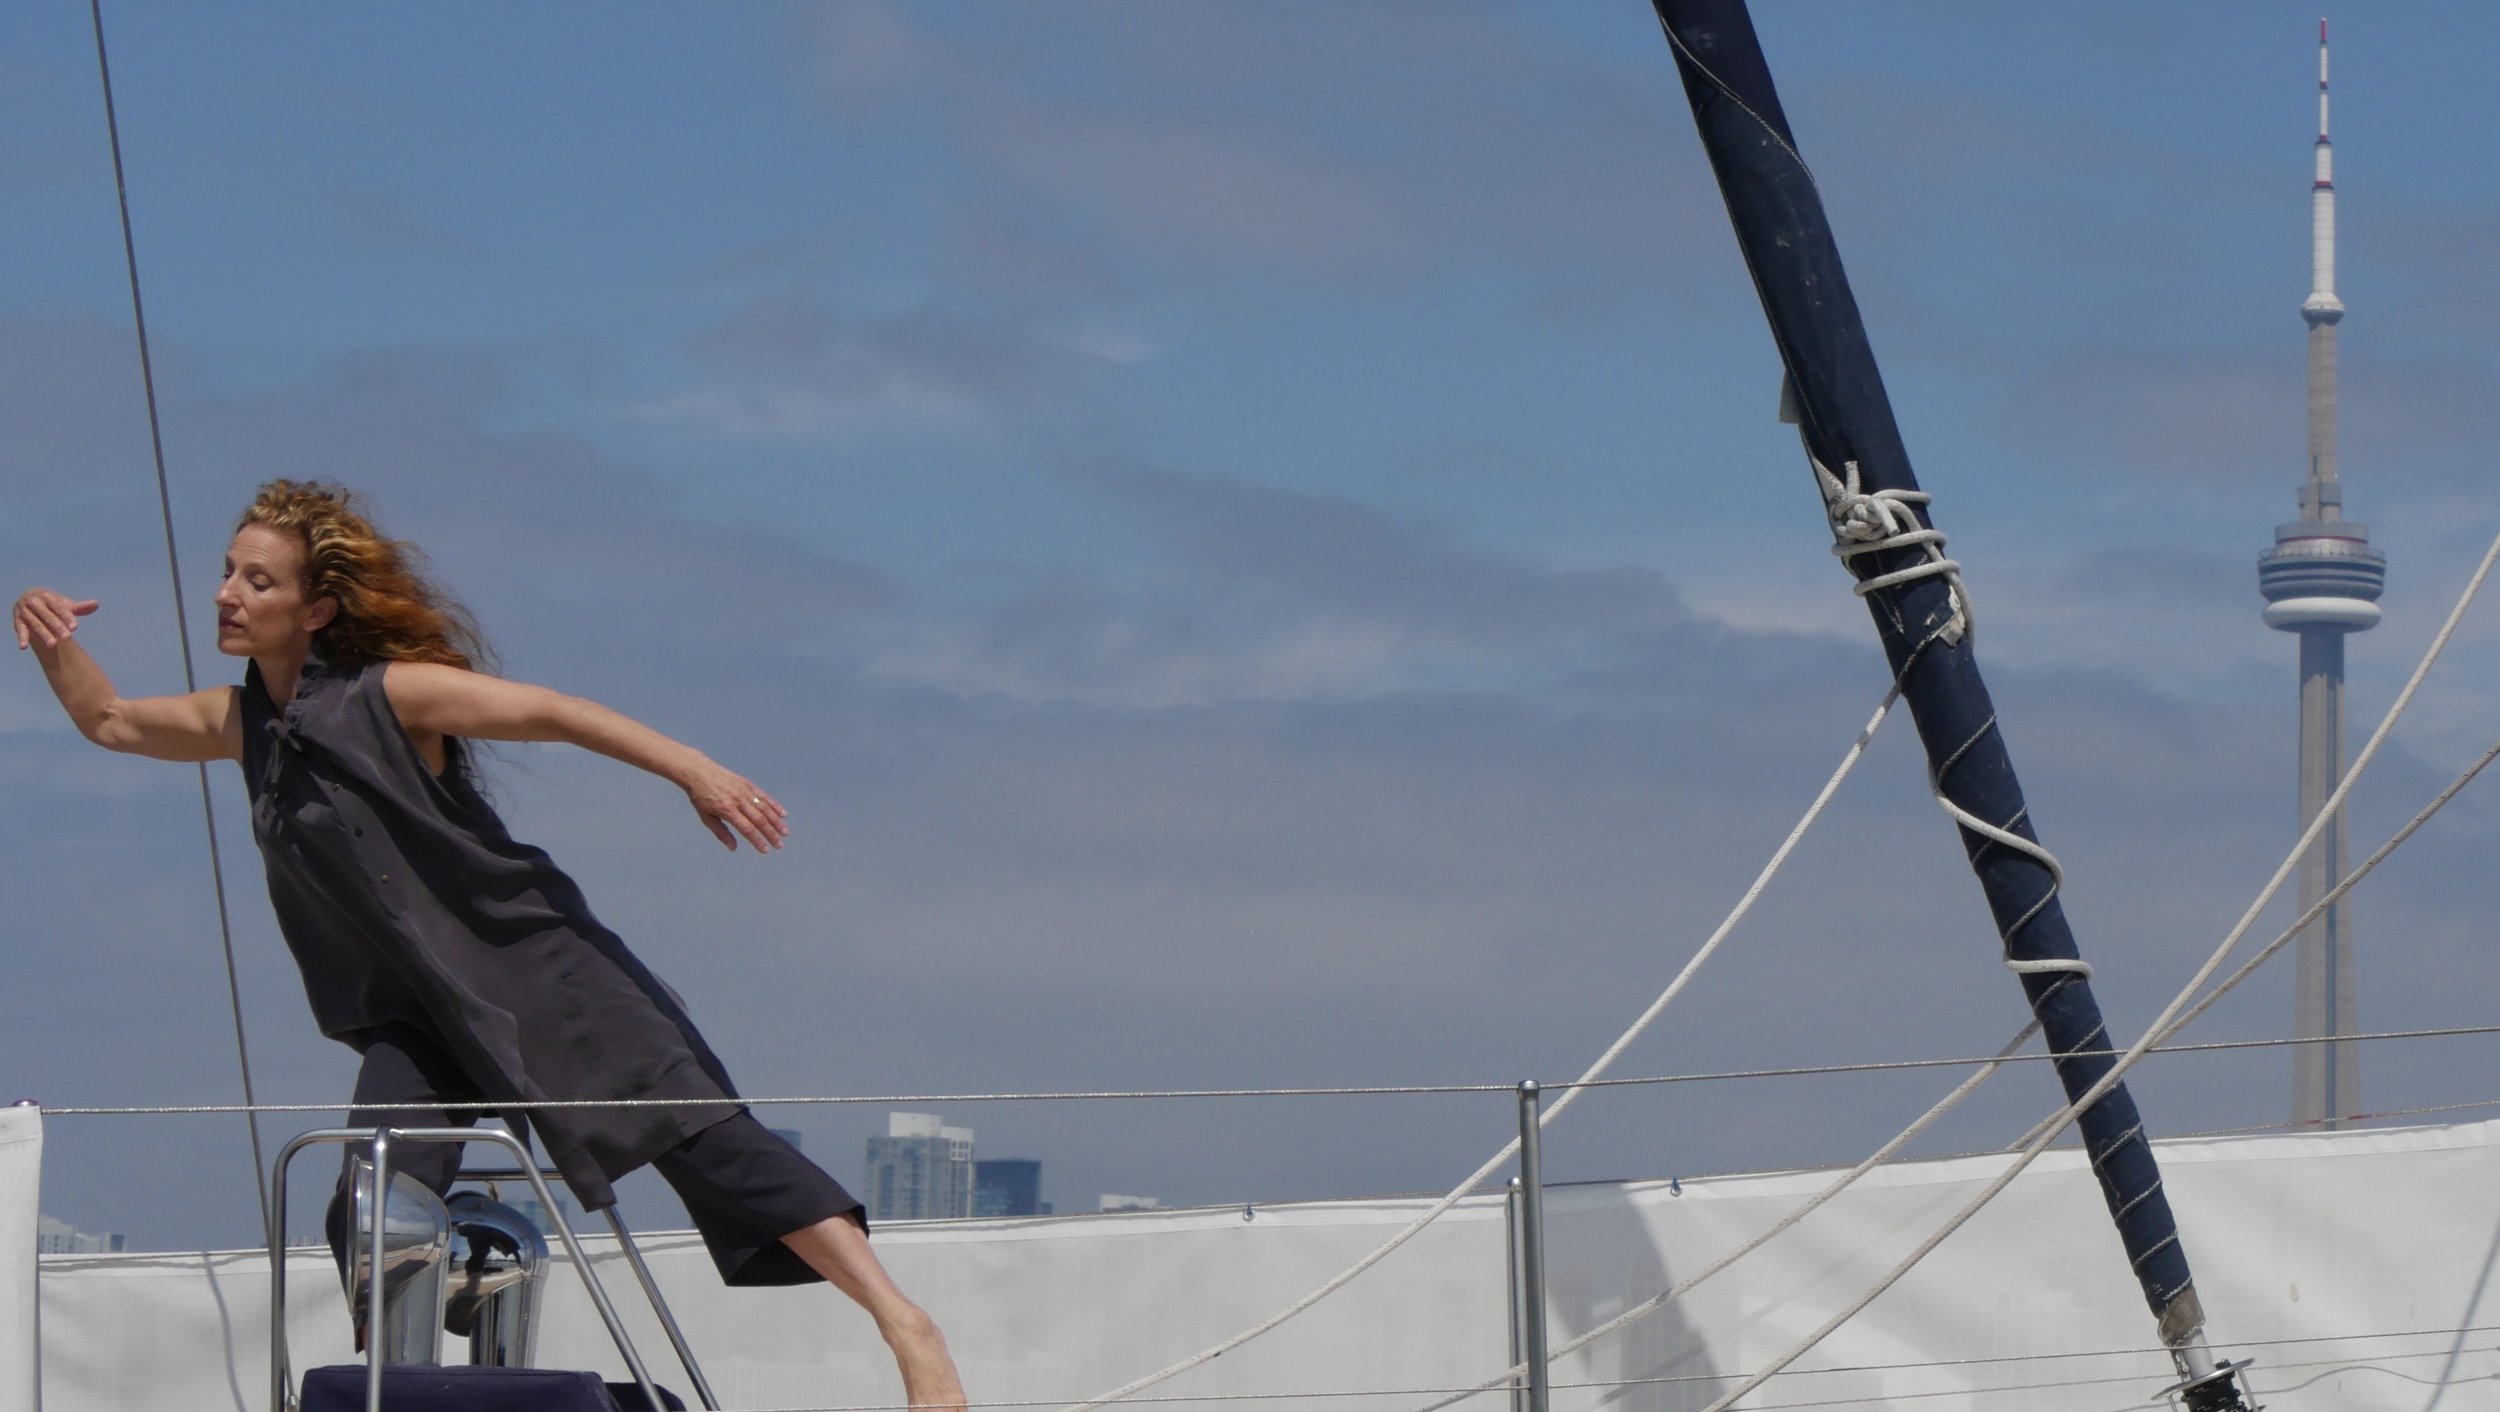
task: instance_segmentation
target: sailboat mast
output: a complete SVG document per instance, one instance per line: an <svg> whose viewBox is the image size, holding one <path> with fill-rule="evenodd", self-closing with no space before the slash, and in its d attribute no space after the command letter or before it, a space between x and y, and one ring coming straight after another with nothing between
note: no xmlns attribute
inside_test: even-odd
<svg viewBox="0 0 2500 1412"><path fill-rule="evenodd" d="M1854 465L1860 491L1916 493L1917 483L1818 194L1794 142L1743 0L1653 0L1786 370L1802 437L1815 461L1835 474ZM1927 755L1936 792L1963 813L2036 843L2013 762L1966 633L1950 628L1963 612L1948 578L1931 573L1873 589L1865 597ZM2203 1336L2204 1316L2158 1169L2131 1096L2121 1083L2083 1111L2078 1124L2127 1257L2186 1383L2178 1390L2192 1412L2246 1408L2231 1366L2217 1366ZM1960 836L2013 966L2044 1034L2069 1101L2079 1099L2114 1066L2111 1041L2046 862L1964 826ZM1863 581L1918 567L1924 551L1907 547L1852 558L1852 571ZM1904 505L1922 528L1933 528L1922 504Z"/></svg>

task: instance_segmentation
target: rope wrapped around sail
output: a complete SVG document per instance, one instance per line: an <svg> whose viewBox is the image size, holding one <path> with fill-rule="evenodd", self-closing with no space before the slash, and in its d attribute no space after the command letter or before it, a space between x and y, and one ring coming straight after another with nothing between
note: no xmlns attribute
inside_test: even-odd
<svg viewBox="0 0 2500 1412"><path fill-rule="evenodd" d="M1807 448L1807 458L1820 486L1835 540L1831 551L1856 580L1852 590L1859 598L1930 577L1944 580L1954 612L1913 648L1896 677L1896 688L1909 665L1933 643L1959 645L1975 633L1975 614L1959 562L1944 556L1945 534L1920 520L1915 509L1933 502L1930 492L1900 489L1864 491L1857 461L1844 462L1844 474L1836 475ZM1955 823L1995 845L2017 851L2039 863L2048 875L2048 887L2041 897L2005 931L2002 963L2015 974L2067 973L2089 979L2093 968L2080 958L2017 958L2011 953L2012 941L2063 888L2063 867L2044 846L2013 831L2021 812L2002 827L1964 809L1946 795L1942 782L1978 739L1997 726L1993 712L1976 732L1930 773L1931 797ZM1917 550L1920 557L1906 566L1859 575L1858 559L1898 550Z"/></svg>

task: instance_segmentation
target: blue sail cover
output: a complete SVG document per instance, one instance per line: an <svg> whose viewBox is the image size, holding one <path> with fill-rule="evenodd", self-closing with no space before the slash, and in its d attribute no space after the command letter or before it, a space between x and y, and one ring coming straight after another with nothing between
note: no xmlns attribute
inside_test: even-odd
<svg viewBox="0 0 2500 1412"><path fill-rule="evenodd" d="M1804 439L1815 458L1833 471L1855 462L1865 491L1916 491L1917 483L1812 177L1797 151L1742 0L1654 0L1788 375ZM1942 795L1963 810L2027 839L2035 838L2012 761L1966 634L1945 641L1932 631L1956 612L1946 579L1926 576L1872 592L1866 598ZM2083 1113L2079 1125L2124 1248L2167 1342L2176 1343L2199 1326L2187 1260L2134 1101L2121 1083ZM2011 961L2074 960L2079 954L2046 865L1963 827L1960 834ZM2071 1102L2113 1067L2112 1044L2084 972L2054 971L2019 975ZM1906 548L1851 561L1861 579L1909 567L1919 553Z"/></svg>

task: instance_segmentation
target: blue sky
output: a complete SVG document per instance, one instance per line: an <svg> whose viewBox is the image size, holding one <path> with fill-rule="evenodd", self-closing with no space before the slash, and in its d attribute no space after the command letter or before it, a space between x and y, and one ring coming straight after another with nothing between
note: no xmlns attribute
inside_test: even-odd
<svg viewBox="0 0 2500 1412"><path fill-rule="evenodd" d="M505 750L495 790L702 1018L754 1094L1553 1080L1573 1074L1673 971L1780 837L1884 684L1776 404L1777 369L1654 21L1641 4L199 7L118 0L105 9L194 626L235 509L269 475L327 475L365 488L486 621L514 674L601 698L712 751L792 802L800 846L769 860L721 857L663 785L552 749ZM2299 478L2314 12L2292 7L1761 4L1756 22L1836 226L1914 457L1978 597L1986 661L2117 1029L2132 1034L2244 904L2291 836L2292 642L2259 626L2252 564ZM2347 505L2392 555L2387 625L2352 646L2353 718L2375 720L2492 530L2480 412L2494 402L2500 178L2480 156L2500 14L2464 3L2357 6L2335 16ZM0 14L0 547L17 578L103 598L89 642L129 692L180 682L87 12L49 1ZM82 746L27 663L0 678L0 842L17 861L0 930L0 1087L60 1104L228 1100L236 1089L192 778ZM2021 1012L1904 732L1888 740L1686 1012L1624 1061L1631 1073L1991 1051ZM1063 1210L1110 1190L1219 1202L1437 1187L1507 1136L1502 1100L951 1107L991 1155L1037 1157ZM1852 1158L1925 1105L1923 1080L1677 1089L1591 1099L1549 1141L1559 1176L1649 1175ZM2483 1023L2493 806L2471 793L2358 901L2370 1027ZM247 1165L232 1121L59 1119L46 1206L159 1246L248 1241ZM306 1102L344 1093L353 1057L313 1035L263 902L231 771L214 775L262 1095ZM2356 841L2376 841L2488 740L2499 682L2490 627L2472 625L2357 806ZM2137 1085L2164 1132L2282 1117L2285 1062L2167 1060ZM2364 1065L2374 1107L2480 1099L2484 1049L2387 1045ZM2035 1072L2004 1077L1939 1150L2006 1140L2053 1096ZM773 1110L845 1179L881 1109ZM2211 1036L2279 1033L2289 981L2271 976L2214 1014Z"/></svg>

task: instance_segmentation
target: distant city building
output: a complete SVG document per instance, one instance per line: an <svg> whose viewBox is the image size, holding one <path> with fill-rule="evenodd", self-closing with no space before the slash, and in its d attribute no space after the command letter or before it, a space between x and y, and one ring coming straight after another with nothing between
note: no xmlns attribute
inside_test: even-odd
<svg viewBox="0 0 2500 1412"><path fill-rule="evenodd" d="M974 1215L981 1217L1029 1216L1051 1214L1052 1207L1039 1199L1041 1163L1032 1159L994 1159L978 1161L975 1168Z"/></svg>
<svg viewBox="0 0 2500 1412"><path fill-rule="evenodd" d="M81 1231L68 1223L47 1215L38 1215L37 1250L39 1254L77 1254L120 1253L126 1249L126 1237L118 1233L89 1234Z"/></svg>
<svg viewBox="0 0 2500 1412"><path fill-rule="evenodd" d="M1100 1195L1098 1210L1103 1213L1160 1210L1164 1205L1158 1197L1106 1193Z"/></svg>
<svg viewBox="0 0 2500 1412"><path fill-rule="evenodd" d="M768 1128L769 1132L787 1142L793 1149L799 1149L803 1147L802 1133L798 1130L787 1128Z"/></svg>
<svg viewBox="0 0 2500 1412"><path fill-rule="evenodd" d="M866 1146L867 1181L864 1196L871 1221L961 1218L974 1214L974 1134L971 1129L946 1126L935 1115L890 1112L887 1135L869 1137Z"/></svg>

